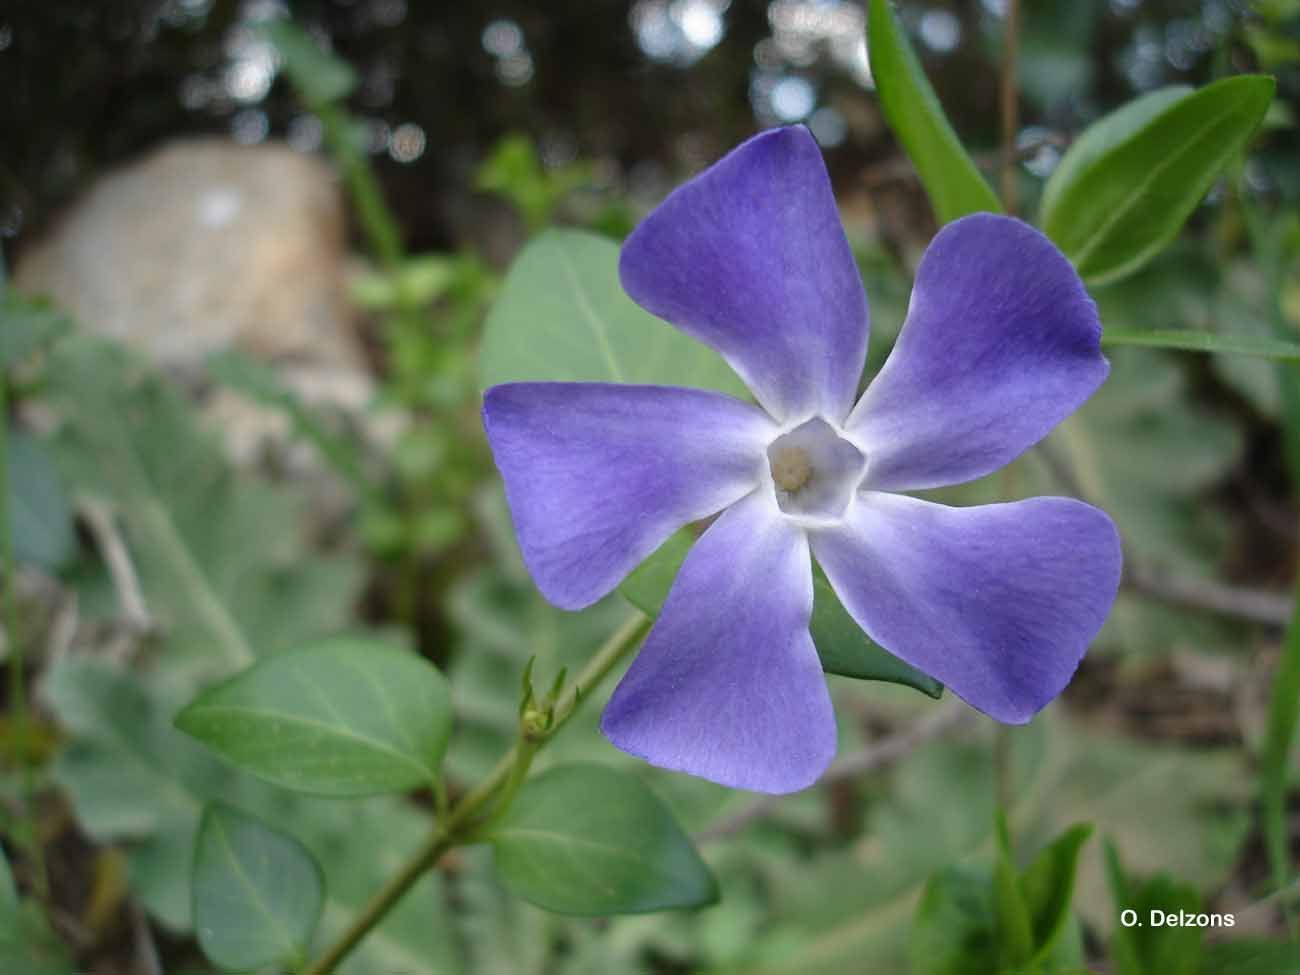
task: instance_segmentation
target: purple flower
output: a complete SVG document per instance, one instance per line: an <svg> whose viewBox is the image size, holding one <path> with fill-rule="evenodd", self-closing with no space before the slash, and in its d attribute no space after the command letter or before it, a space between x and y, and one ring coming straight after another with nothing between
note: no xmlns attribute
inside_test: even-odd
<svg viewBox="0 0 1300 975"><path fill-rule="evenodd" d="M615 745L654 764L742 788L779 794L812 785L832 759L837 735L829 695L809 630L813 596L811 558L816 558L848 612L873 640L999 721L1023 724L1063 690L1114 601L1122 563L1118 535L1103 511L1062 497L956 509L897 493L960 483L989 474L1037 442L1099 387L1107 373L1096 310L1071 264L1040 232L1013 219L981 213L949 224L936 236L920 263L904 328L888 361L855 405L869 335L866 299L818 148L805 128L760 133L672 194L628 237L619 261L622 284L638 304L719 351L755 394L757 407L714 392L682 388L591 383L518 383L492 387L485 396L484 425L504 482L525 562L546 598L575 610L599 600L681 526L722 512L693 546L650 633L603 715L602 730Z"/></svg>

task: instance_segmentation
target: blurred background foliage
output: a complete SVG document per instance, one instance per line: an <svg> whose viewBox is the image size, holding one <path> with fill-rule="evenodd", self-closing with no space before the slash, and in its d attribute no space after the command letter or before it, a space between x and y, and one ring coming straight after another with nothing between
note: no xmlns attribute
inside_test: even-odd
<svg viewBox="0 0 1300 975"><path fill-rule="evenodd" d="M0 874L0 969L54 974L207 972L193 934L189 889L200 809L210 799L234 803L297 836L326 867L325 935L338 931L419 841L429 796L358 801L307 800L232 771L172 728L171 715L204 683L311 636L368 630L419 649L451 677L458 723L446 770L453 792L480 778L516 733L519 673L532 658L540 684L583 661L624 614L618 594L579 615L548 607L525 576L478 424L478 338L507 265L527 240L557 223L621 238L667 190L760 127L804 121L822 144L873 305L871 370L884 359L905 313L910 270L936 227L928 202L882 118L866 57L863 6L850 0L421 3L407 0L77 2L9 0L0 7L0 241L18 283L0 303L0 363L10 378L8 463L21 651L37 688L32 725L0 724L6 849L24 901ZM1118 521L1128 553L1126 586L1108 626L1060 705L1008 739L1011 851L996 832L992 729L950 699L938 703L905 688L833 678L844 755L922 730L863 774L772 804L642 766L614 751L596 732L597 699L539 759L611 762L643 776L695 834L724 889L720 905L701 911L592 922L552 916L506 895L475 849L448 858L342 970L353 975L461 972L956 972L1002 856L1022 866L1076 822L1092 823L1055 969L1154 974L1300 971L1282 944L1253 781L1296 561L1300 467L1296 374L1266 360L1112 348L1112 379L1087 406L1009 472L940 495L959 504L1063 492L1101 503ZM1300 327L1300 4L1290 0L1023 0L1018 196L1028 212L1068 143L1090 122L1142 92L1257 70L1277 76L1279 93L1253 149L1216 185L1175 246L1134 277L1094 290L1106 326L1297 338ZM346 201L336 281L363 397L308 395L343 381L300 354L259 354L272 340L208 343L192 320L165 323L185 365L141 335L96 323L95 282L49 272L50 241L69 231L97 180L176 140L215 137L248 148L274 143L329 162ZM1006 0L902 2L897 10L958 133L987 173L998 161L998 68ZM1145 904L1238 912L1233 931L1125 931L1114 923L1119 907ZM150 259L139 241L89 236L87 261L108 274ZM1296 764L1286 765L1288 849L1300 848ZM250 283L212 253L217 295L235 299ZM259 410L252 451L221 395ZM222 226L230 199L199 186L205 221ZM194 289L182 277L154 280L146 268L135 294ZM274 287L301 286L291 270Z"/></svg>

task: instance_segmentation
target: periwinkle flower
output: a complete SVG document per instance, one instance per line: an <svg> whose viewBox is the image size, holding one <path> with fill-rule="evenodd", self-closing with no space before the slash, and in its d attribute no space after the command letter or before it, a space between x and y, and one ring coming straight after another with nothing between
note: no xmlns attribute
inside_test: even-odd
<svg viewBox="0 0 1300 975"><path fill-rule="evenodd" d="M837 733L828 690L809 631L814 556L848 612L874 641L1001 722L1024 723L1062 691L1113 604L1122 565L1118 535L1106 514L1077 500L1051 497L957 509L898 493L958 484L994 472L1037 442L1097 389L1107 374L1096 309L1066 257L1038 231L1014 219L982 213L954 221L935 237L920 263L905 323L889 359L855 405L869 335L867 302L818 148L805 128L764 131L674 192L629 236L619 259L622 286L640 306L716 349L748 385L758 406L714 392L675 387L589 383L512 383L488 389L482 413L528 569L546 598L565 609L581 609L605 595L678 528L722 512L691 548L647 640L603 712L602 730L615 745L650 762L735 787L780 794L812 785L833 758Z"/></svg>

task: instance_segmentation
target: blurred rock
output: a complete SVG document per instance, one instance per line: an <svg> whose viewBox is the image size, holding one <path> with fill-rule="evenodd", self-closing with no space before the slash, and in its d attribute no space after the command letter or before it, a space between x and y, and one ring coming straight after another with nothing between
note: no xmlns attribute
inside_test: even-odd
<svg viewBox="0 0 1300 975"><path fill-rule="evenodd" d="M208 355L231 347L277 368L283 380L307 401L356 412L370 400L372 380L355 333L344 288L346 248L344 203L328 164L281 145L244 146L219 138L172 141L140 160L102 177L65 213L49 235L24 253L15 271L15 283L26 292L48 295L74 315L82 327L133 345L163 367L183 375L198 372ZM284 424L246 402L237 404L219 394L216 413L235 454L247 458L262 439L277 439Z"/></svg>

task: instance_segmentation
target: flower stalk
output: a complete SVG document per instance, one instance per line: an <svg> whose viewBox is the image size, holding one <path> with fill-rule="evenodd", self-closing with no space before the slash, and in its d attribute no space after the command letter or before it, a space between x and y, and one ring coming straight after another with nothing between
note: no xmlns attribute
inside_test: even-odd
<svg viewBox="0 0 1300 975"><path fill-rule="evenodd" d="M521 734L513 747L505 753L485 778L455 803L415 854L368 903L345 932L313 963L303 971L303 975L330 975L352 952L426 873L452 848L481 841L487 828L506 813L526 778L534 756L576 712L582 702L641 641L652 622L640 613L634 613L594 654L567 691L553 705L549 726L540 733L526 735L521 721Z"/></svg>

